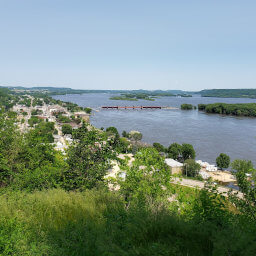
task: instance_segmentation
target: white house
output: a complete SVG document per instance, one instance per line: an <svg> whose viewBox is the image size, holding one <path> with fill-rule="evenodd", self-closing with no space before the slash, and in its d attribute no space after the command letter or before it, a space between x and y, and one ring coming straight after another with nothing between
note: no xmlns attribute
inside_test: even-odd
<svg viewBox="0 0 256 256"><path fill-rule="evenodd" d="M170 167L172 174L182 174L182 172L183 164L175 160L170 158L166 158L165 161L166 164Z"/></svg>

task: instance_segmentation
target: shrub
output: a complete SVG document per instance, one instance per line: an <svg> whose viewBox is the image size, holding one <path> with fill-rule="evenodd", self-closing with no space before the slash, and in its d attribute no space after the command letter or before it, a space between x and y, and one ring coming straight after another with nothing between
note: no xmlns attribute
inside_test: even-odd
<svg viewBox="0 0 256 256"><path fill-rule="evenodd" d="M191 104L182 104L181 107L182 110L192 110L193 109L193 105Z"/></svg>
<svg viewBox="0 0 256 256"><path fill-rule="evenodd" d="M87 114L91 114L92 110L92 109L87 107L87 108L84 109Z"/></svg>

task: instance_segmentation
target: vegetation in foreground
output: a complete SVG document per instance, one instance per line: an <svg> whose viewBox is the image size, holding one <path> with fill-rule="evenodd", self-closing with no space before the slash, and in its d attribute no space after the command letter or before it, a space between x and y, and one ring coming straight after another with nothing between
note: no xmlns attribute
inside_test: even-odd
<svg viewBox="0 0 256 256"><path fill-rule="evenodd" d="M1 255L51 255L55 256L64 255L171 255L236 255L242 256L255 255L256 247L254 242L255 236L255 222L247 218L243 215L230 212L223 199L215 194L211 194L205 190L201 191L194 191L187 189L173 188L178 201L169 205L148 199L144 204L139 201L133 201L127 202L121 194L102 190L89 190L82 192L66 192L60 189L29 193L25 192L10 192L0 196L0 249Z"/></svg>

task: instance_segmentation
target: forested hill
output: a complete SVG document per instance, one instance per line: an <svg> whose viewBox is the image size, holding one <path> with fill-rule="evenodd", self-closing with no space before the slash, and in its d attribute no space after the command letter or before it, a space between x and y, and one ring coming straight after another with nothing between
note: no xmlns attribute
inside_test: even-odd
<svg viewBox="0 0 256 256"><path fill-rule="evenodd" d="M256 98L256 89L212 89L210 90L204 90L200 91L201 96L204 97L214 97L233 98Z"/></svg>
<svg viewBox="0 0 256 256"><path fill-rule="evenodd" d="M79 89L75 89L67 87L35 87L13 86L4 87L6 86L0 86L0 88L5 88L11 90L11 92L23 94L24 92L31 93L45 93L51 95L56 95L73 94L94 93L102 93L123 94L143 94L155 96L161 95L159 96L169 96L170 94L177 95L187 95L195 92L190 92L179 90L145 90L141 89L135 90L101 90Z"/></svg>

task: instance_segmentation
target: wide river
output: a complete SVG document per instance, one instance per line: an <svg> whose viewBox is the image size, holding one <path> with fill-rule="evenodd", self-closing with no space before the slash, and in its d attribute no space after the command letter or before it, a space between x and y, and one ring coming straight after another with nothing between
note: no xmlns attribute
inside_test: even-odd
<svg viewBox="0 0 256 256"><path fill-rule="evenodd" d="M216 114L208 114L195 110L102 110L100 106L159 106L180 107L181 104L186 103L196 105L200 103L214 103L218 102L233 103L243 103L256 102L256 99L232 98L205 98L198 96L190 98L172 97L165 97L159 98L154 101L138 100L140 101L128 101L108 100L113 94L96 93L94 94L70 95L64 95L54 96L55 99L72 102L84 107L90 107L94 109L92 116L90 118L92 125L99 128L104 127L114 126L118 129L120 133L124 130L128 131L135 130L142 132L144 141L149 143L158 142L168 147L172 142L185 143L189 143L193 145L196 151L196 158L209 162L214 164L217 156L221 153L227 153L231 158L231 160L238 159L242 159L251 160L256 166L256 118L224 116Z"/></svg>

